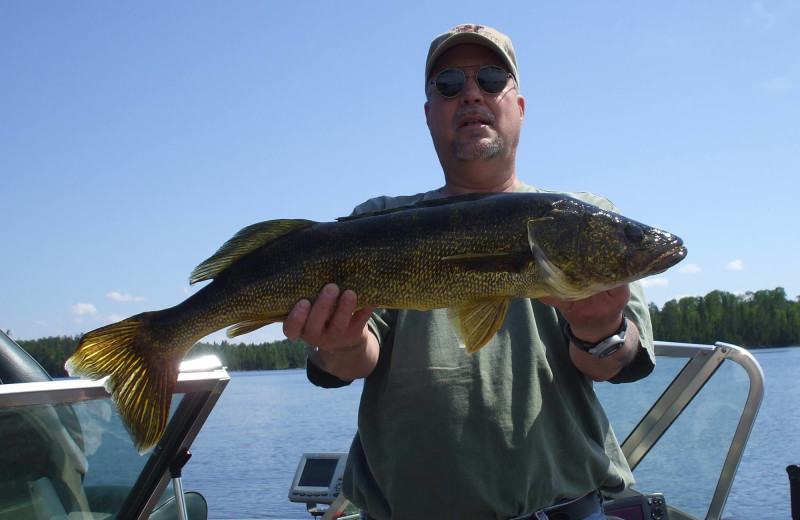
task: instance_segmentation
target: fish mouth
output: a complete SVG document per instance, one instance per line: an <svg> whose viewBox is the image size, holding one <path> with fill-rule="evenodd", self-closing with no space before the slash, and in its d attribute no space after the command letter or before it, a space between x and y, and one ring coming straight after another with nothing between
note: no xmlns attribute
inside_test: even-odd
<svg viewBox="0 0 800 520"><path fill-rule="evenodd" d="M651 274L657 274L662 272L677 264L685 258L688 252L687 248L684 245L683 240L678 237L673 236L671 241L663 246L664 248L663 252L651 263L650 268Z"/></svg>

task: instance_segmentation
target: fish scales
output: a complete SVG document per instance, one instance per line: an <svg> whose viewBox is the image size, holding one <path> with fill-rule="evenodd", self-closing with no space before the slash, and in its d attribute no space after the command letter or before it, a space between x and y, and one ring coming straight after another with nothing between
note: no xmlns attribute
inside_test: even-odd
<svg viewBox="0 0 800 520"><path fill-rule="evenodd" d="M154 446L165 429L171 395L181 360L198 339L227 326L232 337L284 319L299 299L315 300L324 285L331 282L357 293L359 307L373 306L419 310L447 308L455 331L471 353L482 347L501 326L510 298L550 296L575 300L662 271L681 260L687 253L679 237L562 195L530 193L524 194L485 194L431 201L404 208L326 222L295 220L270 221L246 227L192 272L191 282L214 280L188 299L169 309L144 313L86 334L66 366L71 374L94 379L110 376L107 385L138 450L144 451Z"/></svg>

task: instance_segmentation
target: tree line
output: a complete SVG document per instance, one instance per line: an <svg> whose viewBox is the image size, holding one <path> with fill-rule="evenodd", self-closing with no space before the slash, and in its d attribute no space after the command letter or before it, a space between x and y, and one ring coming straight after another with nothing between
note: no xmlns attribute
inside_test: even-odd
<svg viewBox="0 0 800 520"><path fill-rule="evenodd" d="M216 355L229 371L305 368L306 353L305 345L301 340L286 340L257 344L233 343L226 341L219 343L197 343L186 356L188 359L210 354ZM33 340L22 340L16 341L53 377L66 377L65 362L76 350L80 339L80 335L70 337L66 336L49 337Z"/></svg>
<svg viewBox="0 0 800 520"><path fill-rule="evenodd" d="M792 301L787 298L784 288L779 287L772 290L764 290L738 295L721 291L713 291L704 297L686 297L668 302L660 309L651 303L649 307L655 338L660 340L696 343L711 343L722 341L749 348L792 346L800 345L800 297Z"/></svg>
<svg viewBox="0 0 800 520"><path fill-rule="evenodd" d="M764 290L738 295L721 291L713 291L705 296L687 297L667 302L660 308L651 302L649 308L655 338L660 340L695 343L711 343L722 341L750 348L791 346L800 345L800 299L788 300L784 289L780 287L773 290ZM301 340L286 340L257 344L233 343L223 341L219 343L197 343L186 357L190 358L210 354L216 355L230 371L305 368L305 345ZM66 360L77 348L80 336L58 336L32 340L21 340L17 342L35 358L48 373L55 377L63 377L67 375L63 367Z"/></svg>

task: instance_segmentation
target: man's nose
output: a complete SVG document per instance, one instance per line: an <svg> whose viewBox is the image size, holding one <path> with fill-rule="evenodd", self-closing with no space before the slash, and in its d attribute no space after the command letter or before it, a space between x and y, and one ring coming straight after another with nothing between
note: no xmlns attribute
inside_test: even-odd
<svg viewBox="0 0 800 520"><path fill-rule="evenodd" d="M477 81L474 75L472 75L467 77L463 92L461 94L461 102L466 104L473 103L481 103L483 100L484 93L478 85Z"/></svg>

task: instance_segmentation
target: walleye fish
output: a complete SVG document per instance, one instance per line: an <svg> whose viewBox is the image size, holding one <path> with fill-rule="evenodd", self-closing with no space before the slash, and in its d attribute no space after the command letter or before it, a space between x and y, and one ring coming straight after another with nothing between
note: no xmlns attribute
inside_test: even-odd
<svg viewBox="0 0 800 520"><path fill-rule="evenodd" d="M501 193L453 197L327 222L304 220L273 220L245 227L191 273L190 283L213 280L194 295L172 308L140 314L85 334L65 366L70 374L92 379L109 376L106 386L139 452L146 452L158 442L166 427L172 391L178 375L180 361L200 338L227 326L230 338L285 319L299 299L314 300L324 285L331 281L358 294L358 305L419 310L446 308L455 330L471 354L484 346L501 326L511 299L549 296L574 301L667 269L687 255L681 238L563 195L535 193Z"/></svg>

